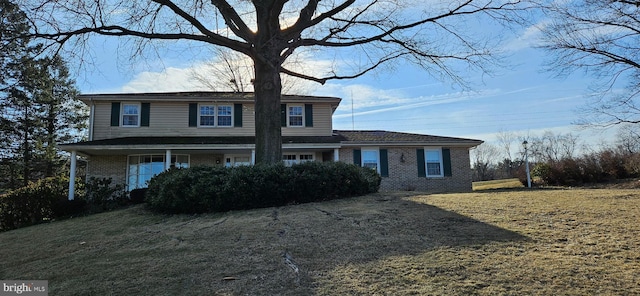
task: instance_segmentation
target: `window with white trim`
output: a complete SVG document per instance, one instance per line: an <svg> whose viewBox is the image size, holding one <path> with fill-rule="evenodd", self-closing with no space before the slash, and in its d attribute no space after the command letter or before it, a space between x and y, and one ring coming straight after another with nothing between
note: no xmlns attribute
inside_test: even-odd
<svg viewBox="0 0 640 296"><path fill-rule="evenodd" d="M365 167L373 169L379 172L379 152L376 148L376 150L366 150L362 149L361 154L362 167Z"/></svg>
<svg viewBox="0 0 640 296"><path fill-rule="evenodd" d="M315 161L314 160L314 155L312 154L301 154L299 155L300 163Z"/></svg>
<svg viewBox="0 0 640 296"><path fill-rule="evenodd" d="M215 126L215 106L213 105L200 105L199 108L199 125L202 126Z"/></svg>
<svg viewBox="0 0 640 296"><path fill-rule="evenodd" d="M216 107L218 111L217 113L218 117L217 125L221 127L231 127L232 125L232 110L233 106L227 105L220 105Z"/></svg>
<svg viewBox="0 0 640 296"><path fill-rule="evenodd" d="M288 126L295 127L303 127L304 125L304 109L302 105L289 105L288 108Z"/></svg>
<svg viewBox="0 0 640 296"><path fill-rule="evenodd" d="M165 169L165 155L158 154L160 155L130 155L128 158L127 183L127 187L129 191L138 188L143 188L147 187L147 182L154 176L164 171ZM189 168L189 155L171 155L171 167L180 168Z"/></svg>
<svg viewBox="0 0 640 296"><path fill-rule="evenodd" d="M442 153L441 149L425 149L426 174L427 177L443 177L443 166Z"/></svg>
<svg viewBox="0 0 640 296"><path fill-rule="evenodd" d="M251 159L251 155L226 155L225 160L225 167L246 166L248 166L252 164Z"/></svg>
<svg viewBox="0 0 640 296"><path fill-rule="evenodd" d="M140 104L136 103L136 104L126 103L122 104L121 121L121 126L136 127L140 126Z"/></svg>
<svg viewBox="0 0 640 296"><path fill-rule="evenodd" d="M292 166L293 164L297 164L307 162L314 161L315 157L313 153L285 153L282 158L283 162L286 166Z"/></svg>
<svg viewBox="0 0 640 296"><path fill-rule="evenodd" d="M200 104L198 108L198 126L203 127L233 127L233 105L224 105Z"/></svg>
<svg viewBox="0 0 640 296"><path fill-rule="evenodd" d="M297 155L293 154L284 154L282 157L284 165L287 166L291 166L294 164L298 163L297 160Z"/></svg>

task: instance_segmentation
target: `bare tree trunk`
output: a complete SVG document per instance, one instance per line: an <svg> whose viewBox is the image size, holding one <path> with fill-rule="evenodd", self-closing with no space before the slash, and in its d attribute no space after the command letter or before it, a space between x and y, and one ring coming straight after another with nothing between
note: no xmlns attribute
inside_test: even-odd
<svg viewBox="0 0 640 296"><path fill-rule="evenodd" d="M276 163L282 160L281 111L281 88L280 69L276 66L270 65L255 58L255 79L254 83L255 95L255 125L256 147L256 163Z"/></svg>

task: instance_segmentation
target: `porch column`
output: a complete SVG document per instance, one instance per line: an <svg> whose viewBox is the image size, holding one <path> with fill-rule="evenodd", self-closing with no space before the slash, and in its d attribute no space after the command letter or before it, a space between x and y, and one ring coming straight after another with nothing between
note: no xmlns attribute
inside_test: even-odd
<svg viewBox="0 0 640 296"><path fill-rule="evenodd" d="M334 150L334 162L338 162L339 160L339 150L340 149L336 148Z"/></svg>
<svg viewBox="0 0 640 296"><path fill-rule="evenodd" d="M165 161L165 170L166 170L170 169L171 165L171 150L169 149L166 150Z"/></svg>
<svg viewBox="0 0 640 296"><path fill-rule="evenodd" d="M251 164L254 165L255 165L255 150L254 148L251 152Z"/></svg>
<svg viewBox="0 0 640 296"><path fill-rule="evenodd" d="M75 180L76 176L77 158L77 153L74 149L74 151L71 151L70 166L70 174L69 187L68 200L74 200L75 192Z"/></svg>

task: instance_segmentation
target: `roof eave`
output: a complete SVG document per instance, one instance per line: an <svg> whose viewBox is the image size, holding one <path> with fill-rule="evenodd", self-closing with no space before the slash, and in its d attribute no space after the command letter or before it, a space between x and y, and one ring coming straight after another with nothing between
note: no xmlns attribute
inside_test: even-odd
<svg viewBox="0 0 640 296"><path fill-rule="evenodd" d="M469 148L477 146L485 142L479 140L472 142L422 142L418 141L412 142L396 142L390 141L382 142L360 141L348 141L342 142L342 147L358 147L367 146L371 147L376 146L397 146L414 147L419 146L458 147L465 147Z"/></svg>

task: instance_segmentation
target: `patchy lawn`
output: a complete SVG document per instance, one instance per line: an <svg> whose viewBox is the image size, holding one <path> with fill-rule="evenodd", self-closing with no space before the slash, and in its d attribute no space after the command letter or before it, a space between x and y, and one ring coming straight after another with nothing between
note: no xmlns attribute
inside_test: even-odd
<svg viewBox="0 0 640 296"><path fill-rule="evenodd" d="M423 195L417 193L378 194L343 200L219 214L166 216L150 213L142 206L0 233L0 279L49 279L50 295L133 294L164 295L516 295L639 295L640 290L640 193L636 190L520 190L482 193Z"/></svg>

